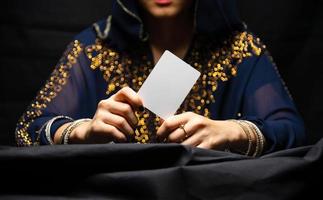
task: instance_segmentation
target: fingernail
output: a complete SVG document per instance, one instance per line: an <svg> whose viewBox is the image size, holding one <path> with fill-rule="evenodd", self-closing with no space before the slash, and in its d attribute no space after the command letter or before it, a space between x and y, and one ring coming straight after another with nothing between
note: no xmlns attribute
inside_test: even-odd
<svg viewBox="0 0 323 200"><path fill-rule="evenodd" d="M142 106L140 106L139 109L140 112L144 112L145 108Z"/></svg>

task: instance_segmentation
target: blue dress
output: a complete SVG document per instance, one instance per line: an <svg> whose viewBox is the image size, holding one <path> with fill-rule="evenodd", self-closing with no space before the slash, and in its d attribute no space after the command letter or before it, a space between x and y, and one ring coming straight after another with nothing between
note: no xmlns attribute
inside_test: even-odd
<svg viewBox="0 0 323 200"><path fill-rule="evenodd" d="M201 72L201 76L177 112L191 111L215 120L238 119L248 120L256 125L265 137L267 142L267 153L282 149L292 148L304 144L305 140L305 134L303 122L284 83L281 78L273 61L265 47L258 38L248 31L245 24L241 22L236 13L233 0L204 0L195 2L192 12L194 12L195 36L187 53L184 60ZM92 118L95 113L98 102L112 95L124 86L129 86L137 92L153 67L153 60L151 51L149 47L149 36L140 17L140 10L135 1L116 0L113 5L112 14L105 20L99 21L75 37L67 49L44 86L18 122L16 130L16 140L18 146L26 146L44 144L48 144L44 127L49 120L57 116L67 116L74 119ZM159 118L149 111L137 114L139 122L134 135L129 138L129 142L149 143L154 142L154 135L159 125ZM52 123L50 131L52 137L57 129L63 124L69 122L69 118L63 117Z"/></svg>

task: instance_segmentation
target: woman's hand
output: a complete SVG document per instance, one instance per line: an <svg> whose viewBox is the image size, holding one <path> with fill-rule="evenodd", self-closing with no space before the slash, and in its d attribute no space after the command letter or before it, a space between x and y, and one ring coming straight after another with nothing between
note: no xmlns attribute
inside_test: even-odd
<svg viewBox="0 0 323 200"><path fill-rule="evenodd" d="M69 141L71 143L105 143L113 141L118 142L127 142L127 136L134 133L134 129L137 124L137 118L135 114L135 110L143 110L143 103L139 96L133 90L128 87L125 87L109 98L105 100L100 101L97 108L96 112L92 120L88 122L85 122L73 130L70 136ZM64 129L68 125L65 125L60 128ZM58 132L62 132L62 130L58 130Z"/></svg>
<svg viewBox="0 0 323 200"><path fill-rule="evenodd" d="M166 139L169 142L180 143L184 145L189 145L191 146L209 149L224 150L227 148L233 149L237 149L241 151L246 151L248 144L248 139L246 135L238 124L230 121L220 121L212 120L191 112L187 112L182 114L171 117L165 120L157 132L157 136L161 142Z"/></svg>

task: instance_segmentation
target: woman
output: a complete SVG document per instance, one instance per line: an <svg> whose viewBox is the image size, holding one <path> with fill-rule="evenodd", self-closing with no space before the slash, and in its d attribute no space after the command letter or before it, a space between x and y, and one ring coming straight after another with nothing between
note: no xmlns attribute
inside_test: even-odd
<svg viewBox="0 0 323 200"><path fill-rule="evenodd" d="M136 1L116 0L113 5L112 14L105 20L97 23L77 36L74 42L70 45L49 79L19 121L16 131L16 138L18 146L26 146L38 144L66 144L89 143L129 142L147 143L152 142L178 143L207 149L226 150L255 157L270 152L302 145L305 137L303 123L270 57L258 39L248 32L236 14L233 0L140 0ZM165 50L169 50L199 70L202 74L175 116L162 120L149 111L144 109L142 100L136 93L161 55Z"/></svg>

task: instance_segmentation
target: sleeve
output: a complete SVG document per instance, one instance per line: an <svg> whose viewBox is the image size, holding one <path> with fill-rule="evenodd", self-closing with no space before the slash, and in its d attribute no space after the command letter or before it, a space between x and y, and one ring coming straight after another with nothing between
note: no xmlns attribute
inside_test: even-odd
<svg viewBox="0 0 323 200"><path fill-rule="evenodd" d="M305 133L303 121L294 104L291 96L285 84L281 78L276 66L272 60L268 52L267 52L258 57L258 62L256 62L249 78L245 93L244 93L242 110L243 114L243 119L254 123L259 128L266 139L267 144L266 153L267 153L283 149L291 148L305 144Z"/></svg>
<svg viewBox="0 0 323 200"><path fill-rule="evenodd" d="M57 129L63 124L68 122L72 119L87 118L92 117L96 99L94 90L90 90L94 83L93 78L90 73L87 73L89 62L84 52L83 45L78 41L76 40L70 44L52 73L28 108L18 121L15 133L16 142L18 146L27 146L43 144L48 144L48 141L44 135L46 124L53 119L57 119L52 124L49 131L52 138Z"/></svg>

